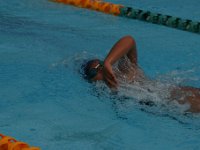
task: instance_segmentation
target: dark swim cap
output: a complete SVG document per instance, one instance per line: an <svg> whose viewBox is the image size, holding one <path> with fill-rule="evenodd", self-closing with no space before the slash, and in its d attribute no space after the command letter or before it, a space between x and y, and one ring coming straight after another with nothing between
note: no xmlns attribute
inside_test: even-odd
<svg viewBox="0 0 200 150"><path fill-rule="evenodd" d="M103 66L103 61L102 61L98 59L94 59L92 60L91 60L82 65L83 73L84 80L85 79L90 80L96 76L98 72L98 68L99 66ZM92 67L92 65L96 62L98 62L98 65L96 67Z"/></svg>

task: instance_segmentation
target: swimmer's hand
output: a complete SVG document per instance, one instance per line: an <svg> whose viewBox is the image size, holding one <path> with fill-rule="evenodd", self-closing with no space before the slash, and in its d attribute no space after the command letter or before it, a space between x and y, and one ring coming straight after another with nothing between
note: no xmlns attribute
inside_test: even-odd
<svg viewBox="0 0 200 150"><path fill-rule="evenodd" d="M112 89L117 89L118 85L118 83L115 75L112 68L111 64L109 63L104 62L103 72L104 78L104 80L108 86Z"/></svg>

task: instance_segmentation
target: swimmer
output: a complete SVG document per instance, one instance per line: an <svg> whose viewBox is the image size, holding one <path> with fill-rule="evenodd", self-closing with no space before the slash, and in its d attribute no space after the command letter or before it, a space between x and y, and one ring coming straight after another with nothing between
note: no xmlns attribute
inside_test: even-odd
<svg viewBox="0 0 200 150"><path fill-rule="evenodd" d="M94 82L100 80L104 81L109 88L116 90L120 84L120 80L125 80L129 83L134 84L134 83L145 84L145 82L149 82L150 81L145 75L141 69L138 65L137 58L137 54L136 43L132 36L124 36L118 41L114 45L104 60L104 61L98 59L94 59L89 61L85 64L83 66L84 78L90 82ZM187 86L189 87L174 87L170 90L169 99L171 100L175 100L180 104L189 104L190 108L186 111L197 113L200 112L200 89L198 88L191 87ZM116 63L117 65L117 70L113 67Z"/></svg>

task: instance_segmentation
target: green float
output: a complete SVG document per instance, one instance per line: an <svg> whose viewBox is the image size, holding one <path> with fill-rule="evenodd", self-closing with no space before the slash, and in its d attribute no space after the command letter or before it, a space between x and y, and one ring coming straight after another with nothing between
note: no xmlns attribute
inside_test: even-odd
<svg viewBox="0 0 200 150"><path fill-rule="evenodd" d="M178 29L195 33L200 34L200 22L184 19L177 17L161 14L152 12L139 9L135 9L131 7L123 7L121 8L120 9L120 16L129 18L133 19L137 19L143 21L149 22L152 23L166 26Z"/></svg>

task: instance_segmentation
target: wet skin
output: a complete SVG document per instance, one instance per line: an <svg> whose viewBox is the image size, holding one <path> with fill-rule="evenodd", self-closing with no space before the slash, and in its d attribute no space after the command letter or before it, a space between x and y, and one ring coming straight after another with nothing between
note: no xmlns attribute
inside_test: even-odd
<svg viewBox="0 0 200 150"><path fill-rule="evenodd" d="M137 62L137 54L136 43L134 39L130 36L126 36L122 38L112 47L112 48L108 54L104 61L104 66L100 68L99 69L97 74L93 79L92 77L91 81L103 80L111 89L117 89L118 85L117 79L112 67L113 64L117 61L121 59L126 55L131 63L132 63L132 68L135 68L133 69L128 69L131 70L135 70L133 71L123 71L123 70L122 68L121 70L119 65L119 69L123 73L130 77L131 80L133 81L137 79L137 75L141 76L138 78L144 79L144 83L145 82L144 75L143 76L140 70L142 70L138 67ZM198 113L200 112L200 89L198 88L186 86L184 87L177 87L172 89L170 95L170 99L175 100L180 104L188 104L191 106L190 107L187 111ZM96 67L94 66L98 65L99 61L94 61L94 63L90 66L92 67Z"/></svg>

